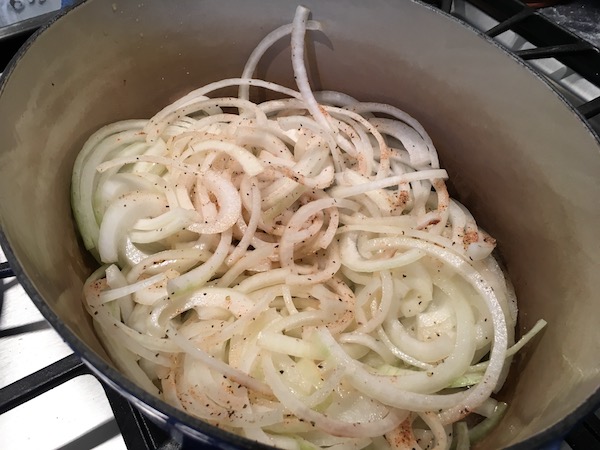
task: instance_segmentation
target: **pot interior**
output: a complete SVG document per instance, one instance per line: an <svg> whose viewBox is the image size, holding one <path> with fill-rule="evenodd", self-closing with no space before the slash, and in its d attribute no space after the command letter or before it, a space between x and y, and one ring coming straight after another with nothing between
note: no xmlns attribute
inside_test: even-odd
<svg viewBox="0 0 600 450"><path fill-rule="evenodd" d="M546 436L562 431L554 426L565 418L568 427L598 400L600 335L597 319L600 309L600 242L596 231L600 222L600 148L593 134L550 88L520 63L476 33L437 12L411 1L306 1L316 19L322 21L326 35L316 34L307 50L314 88L343 91L361 100L379 101L396 105L416 117L430 134L453 183L455 195L471 209L479 223L498 240L499 250L519 296L519 330L527 330L541 317L549 323L546 330L516 358L509 382L501 395L510 405L505 419L480 448L496 448L521 443L529 449L540 433L550 429ZM122 119L148 117L189 90L215 80L239 76L250 52L267 32L292 19L296 1L195 0L137 2L90 0L62 17L35 39L6 73L0 96L0 211L5 249L26 288L70 343L97 365L110 362L95 336L81 302L81 285L94 266L79 241L69 207L70 174L74 160L85 139L100 126ZM260 67L258 76L293 87L293 81L287 45L283 43L270 50Z"/></svg>

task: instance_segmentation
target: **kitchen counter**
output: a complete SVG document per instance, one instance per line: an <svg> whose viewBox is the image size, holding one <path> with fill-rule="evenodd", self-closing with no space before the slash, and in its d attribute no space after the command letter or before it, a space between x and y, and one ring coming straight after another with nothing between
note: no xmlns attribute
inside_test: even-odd
<svg viewBox="0 0 600 450"><path fill-rule="evenodd" d="M575 0L565 2L562 4L541 9L540 12L553 21L568 29L598 47L600 47L600 2L596 0Z"/></svg>

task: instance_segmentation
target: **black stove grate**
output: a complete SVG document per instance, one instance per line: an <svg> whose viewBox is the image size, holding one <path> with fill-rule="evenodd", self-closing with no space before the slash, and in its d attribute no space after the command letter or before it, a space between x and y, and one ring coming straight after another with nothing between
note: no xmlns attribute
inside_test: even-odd
<svg viewBox="0 0 600 450"><path fill-rule="evenodd" d="M134 406L116 391L105 385L103 385L108 399L118 424L126 446L131 450L184 450L183 444L175 441L169 437L167 433L152 423Z"/></svg>
<svg viewBox="0 0 600 450"><path fill-rule="evenodd" d="M0 414L3 414L40 395L78 376L92 374L90 370L76 354L71 354L35 372L0 389ZM120 431L126 446L131 450L183 450L183 446L169 438L168 434L145 418L136 408L121 395L105 384L101 382L113 411L119 430L112 430L116 432ZM109 430L95 428L89 434L99 434L99 440L98 445L105 441L107 436L111 434ZM61 448L61 450L78 449L79 439ZM94 441L84 435L80 440L85 440L88 446ZM7 278L12 276L7 269L5 274L0 273L0 278ZM110 422L99 427L112 427Z"/></svg>
<svg viewBox="0 0 600 450"><path fill-rule="evenodd" d="M511 30L533 44L536 48L513 52L524 60L554 58L568 67L596 86L600 86L600 49L545 17L534 8L528 6L518 0L468 0L468 2L500 23L485 32L489 37L496 37L505 32ZM588 119L600 114L600 96L576 106L579 112ZM424 0L429 4L437 7L447 12L452 13L453 0Z"/></svg>
<svg viewBox="0 0 600 450"><path fill-rule="evenodd" d="M467 0L471 4L500 22L485 33L494 38L511 29L537 47L515 53L525 60L555 58L596 86L600 86L600 50L572 33L555 24L518 0ZM0 389L0 415L45 392L78 376L90 374L89 370L74 353L32 374ZM147 419L126 399L109 387L103 384L105 391L126 446L131 450L184 450L187 446L173 440L162 430ZM573 450L600 448L600 419L592 413L564 438ZM17 27L10 33L0 33L0 71L4 70L9 60L42 22L37 21L36 26ZM590 118L600 114L600 97L575 105L584 117ZM453 0L430 0L426 2L447 12L452 12ZM0 263L0 280L15 276L7 263ZM77 442L72 442L62 449L67 450L79 448Z"/></svg>
<svg viewBox="0 0 600 450"><path fill-rule="evenodd" d="M2 262L4 263L0 263L0 278L2 279L12 277L15 275L7 262Z"/></svg>

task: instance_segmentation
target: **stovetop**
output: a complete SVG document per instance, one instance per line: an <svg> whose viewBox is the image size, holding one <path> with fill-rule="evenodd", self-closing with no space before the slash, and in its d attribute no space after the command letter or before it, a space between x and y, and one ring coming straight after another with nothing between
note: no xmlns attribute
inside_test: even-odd
<svg viewBox="0 0 600 450"><path fill-rule="evenodd" d="M63 448L71 442L71 449L99 448L106 450L126 449L101 384L91 375L82 375L5 413L0 415L0 449L48 449ZM0 280L0 387L7 386L70 355L72 351L44 319L15 278Z"/></svg>
<svg viewBox="0 0 600 450"><path fill-rule="evenodd" d="M0 264L0 449L71 450L91 449L114 450L183 448L149 423L127 402L92 376L55 331L48 324L10 272L6 264ZM516 0L430 0L429 3L448 12L492 36L506 47L530 62L533 67L546 76L563 95L588 118L591 125L600 134L600 54L600 2L593 0L577 0L538 10L528 9ZM0 0L0 72L29 35L59 11L78 0ZM591 414L562 441L554 443L545 449L575 450L600 448L600 420L596 414ZM560 24L563 28L557 28L552 22ZM0 261L6 260L0 251Z"/></svg>

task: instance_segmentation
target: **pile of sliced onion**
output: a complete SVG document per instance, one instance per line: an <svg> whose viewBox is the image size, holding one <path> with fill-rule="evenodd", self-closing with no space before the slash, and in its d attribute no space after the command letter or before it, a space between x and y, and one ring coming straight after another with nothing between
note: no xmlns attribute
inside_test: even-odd
<svg viewBox="0 0 600 450"><path fill-rule="evenodd" d="M392 448L449 449L456 423L473 412L494 423L504 409L489 396L503 384L510 356L545 325L542 321L514 347L516 297L492 254L496 242L478 227L468 210L449 196L433 142L416 119L392 106L358 101L340 92L312 92L303 58L306 30L320 31L320 23L306 20L310 11L299 6L293 22L270 33L250 56L241 78L222 80L195 90L146 120L126 120L103 127L88 139L74 166L71 203L85 246L103 264L85 283L84 302L99 335L118 368L142 387L192 415L227 430L279 448L379 449ZM298 90L251 78L263 53L275 42L291 34L292 63ZM249 100L250 87L282 93L283 98L258 104ZM239 85L239 97L209 98L215 90ZM458 432L461 449L469 446L469 434L461 423Z"/></svg>

